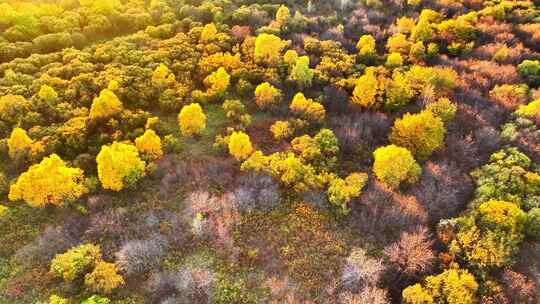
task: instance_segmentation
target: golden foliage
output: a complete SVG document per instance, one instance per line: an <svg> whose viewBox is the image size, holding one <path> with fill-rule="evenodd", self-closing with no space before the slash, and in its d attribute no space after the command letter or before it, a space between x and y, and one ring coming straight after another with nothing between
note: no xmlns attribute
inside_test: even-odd
<svg viewBox="0 0 540 304"><path fill-rule="evenodd" d="M118 274L116 265L114 263L110 263L102 261L97 262L93 271L85 275L85 285L89 287L90 290L94 292L107 294L111 293L114 289L125 283L121 275Z"/></svg>
<svg viewBox="0 0 540 304"><path fill-rule="evenodd" d="M109 146L103 146L96 159L99 179L104 189L109 189L115 191L120 191L126 186L134 184L138 179L144 175L145 167L145 162L140 159L138 150L134 145L115 142Z"/></svg>
<svg viewBox="0 0 540 304"><path fill-rule="evenodd" d="M239 131L240 132L234 132L230 135L229 140L228 146L230 154L234 156L238 160L243 160L249 157L253 152L253 148L249 136L243 132Z"/></svg>
<svg viewBox="0 0 540 304"><path fill-rule="evenodd" d="M51 272L57 276L62 278L67 281L72 281L91 269L95 266L97 262L101 260L101 252L99 246L91 244L85 244L73 248L62 254L57 254L52 261L50 268Z"/></svg>
<svg viewBox="0 0 540 304"><path fill-rule="evenodd" d="M51 87L47 85L43 85L40 87L40 91L38 92L38 96L42 99L48 102L54 101L54 100L58 98L58 95L56 91Z"/></svg>
<svg viewBox="0 0 540 304"><path fill-rule="evenodd" d="M180 129L183 136L200 135L206 127L206 116L203 111L201 107L198 103L192 103L194 104L187 105L182 108L179 114L178 119Z"/></svg>
<svg viewBox="0 0 540 304"><path fill-rule="evenodd" d="M289 107L292 112L297 115L304 119L311 121L317 122L321 122L324 120L326 112L322 104L315 102L311 99L306 99L303 93L297 93L294 97Z"/></svg>
<svg viewBox="0 0 540 304"><path fill-rule="evenodd" d="M24 129L18 128L14 128L7 142L8 146L8 153L11 159L20 159L26 156L32 148L33 144L33 140L29 137Z"/></svg>
<svg viewBox="0 0 540 304"><path fill-rule="evenodd" d="M54 153L52 155L43 159L39 164L31 166L27 172L23 173L11 187L9 194L9 199L13 201L21 199L30 205L36 207L41 207L50 204L61 206L66 202L74 201L84 194L89 190L82 184L84 179L83 171L78 168L73 168L67 167L64 161Z"/></svg>
<svg viewBox="0 0 540 304"><path fill-rule="evenodd" d="M276 88L267 82L265 82L258 85L255 90L255 101L258 106L262 109L279 103L281 98L281 94L280 90Z"/></svg>
<svg viewBox="0 0 540 304"><path fill-rule="evenodd" d="M99 97L94 98L90 111L89 118L93 120L108 118L122 112L123 106L121 102L115 94L115 93L108 89L103 89L100 93Z"/></svg>
<svg viewBox="0 0 540 304"><path fill-rule="evenodd" d="M439 148L443 145L444 138L446 131L444 124L441 118L437 117L430 111L423 111L417 114L411 114L407 113L400 119L396 120L392 129L389 139L391 143L406 148L421 159L425 159L431 155L433 151Z"/></svg>
<svg viewBox="0 0 540 304"><path fill-rule="evenodd" d="M276 36L275 35L263 33L257 36L255 41L254 56L256 61L261 62L267 63L272 65L277 63L281 58L281 50L285 47L286 43Z"/></svg>
<svg viewBox="0 0 540 304"><path fill-rule="evenodd" d="M373 171L377 178L392 188L397 188L403 181L411 184L415 183L418 179L421 173L421 168L414 159L410 151L405 148L394 145L388 145L390 146L380 147L373 152L375 160L373 166Z"/></svg>
<svg viewBox="0 0 540 304"><path fill-rule="evenodd" d="M218 31L214 23L209 23L204 26L201 32L201 36L200 37L201 42L208 42L214 40L218 32Z"/></svg>
<svg viewBox="0 0 540 304"><path fill-rule="evenodd" d="M273 135L274 139L279 140L286 139L292 136L294 132L294 129L288 121L276 121L270 128L270 130Z"/></svg>
<svg viewBox="0 0 540 304"><path fill-rule="evenodd" d="M163 153L161 139L154 131L149 129L150 130L146 130L144 134L140 136L135 139L135 144L139 152L146 156L150 160L154 160L158 159L163 156Z"/></svg>

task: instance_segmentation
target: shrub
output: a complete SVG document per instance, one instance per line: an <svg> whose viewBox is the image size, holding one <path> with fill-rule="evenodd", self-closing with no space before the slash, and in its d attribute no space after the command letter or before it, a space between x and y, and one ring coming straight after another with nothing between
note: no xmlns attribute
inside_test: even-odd
<svg viewBox="0 0 540 304"><path fill-rule="evenodd" d="M138 151L134 145L115 142L109 146L102 146L101 150L96 158L99 179L104 189L109 189L115 191L121 191L124 187L134 185L145 173L145 162L140 159Z"/></svg>
<svg viewBox="0 0 540 304"><path fill-rule="evenodd" d="M453 121L457 110L457 107L450 99L442 97L444 98L439 98L436 102L430 103L426 106L426 110L432 112L435 116L440 118L445 124L447 124Z"/></svg>
<svg viewBox="0 0 540 304"><path fill-rule="evenodd" d="M281 50L285 47L286 43L276 36L272 34L266 34L264 33L257 36L255 42L254 55L255 59L259 62L263 62L272 65L278 63L281 58Z"/></svg>
<svg viewBox="0 0 540 304"><path fill-rule="evenodd" d="M422 170L413 157L410 151L404 148L393 145L378 148L373 154L375 159L373 166L373 171L379 180L391 187L396 188L402 183L405 182L409 184L414 184L418 179Z"/></svg>
<svg viewBox="0 0 540 304"><path fill-rule="evenodd" d="M179 124L181 132L183 136L187 136L200 135L206 127L206 116L203 111L201 107L198 103L194 103L183 107L179 114L178 119Z"/></svg>
<svg viewBox="0 0 540 304"><path fill-rule="evenodd" d="M438 275L434 276L428 276L425 280L424 284L417 284L407 287L402 294L404 303L410 304L425 303L446 303L450 304L473 303L477 302L477 292L479 286L474 277L467 270L455 269L449 269Z"/></svg>
<svg viewBox="0 0 540 304"><path fill-rule="evenodd" d="M214 39L218 33L218 31L214 23L207 23L203 28L201 32L200 38L201 42L211 42L209 41L215 40Z"/></svg>
<svg viewBox="0 0 540 304"><path fill-rule="evenodd" d="M115 93L108 89L103 89L100 93L99 97L94 98L90 109L89 118L92 120L105 119L115 115L121 112L123 108L122 102L118 98Z"/></svg>
<svg viewBox="0 0 540 304"><path fill-rule="evenodd" d="M280 90L274 87L267 82L265 82L258 85L255 90L255 102L261 109L269 107L275 105L279 102L281 98L281 94Z"/></svg>
<svg viewBox="0 0 540 304"><path fill-rule="evenodd" d="M297 59L295 64L291 70L289 77L289 79L296 82L299 88L306 88L311 86L314 75L314 71L309 68L309 56L302 56Z"/></svg>
<svg viewBox="0 0 540 304"><path fill-rule="evenodd" d="M274 139L279 140L287 139L293 135L294 131L293 127L290 125L292 124L287 121L276 121L270 128L270 130L273 135Z"/></svg>
<svg viewBox="0 0 540 304"><path fill-rule="evenodd" d="M243 160L249 157L253 151L253 148L249 136L243 132L239 131L240 132L233 132L230 136L228 146L230 154L234 156L238 160Z"/></svg>
<svg viewBox="0 0 540 304"><path fill-rule="evenodd" d="M54 294L52 294L49 298L49 304L69 304L69 300L65 298L63 298Z"/></svg>
<svg viewBox="0 0 540 304"><path fill-rule="evenodd" d="M397 271L397 273L402 274L415 278L429 272L433 267L435 260L435 255L432 249L433 242L430 238L428 231L425 227L418 227L412 232L403 232L398 241L389 246L384 249L384 253L393 270Z"/></svg>
<svg viewBox="0 0 540 304"><path fill-rule="evenodd" d="M219 69L208 76L204 80L204 84L208 89L207 94L212 97L220 98L224 96L225 93L229 87L230 83L230 76L224 68L220 67Z"/></svg>
<svg viewBox="0 0 540 304"><path fill-rule="evenodd" d="M533 208L527 212L526 227L525 232L526 230L527 235L537 239L540 239L540 208L536 207L538 208Z"/></svg>
<svg viewBox="0 0 540 304"><path fill-rule="evenodd" d="M294 138L291 142L292 149L303 161L312 165L317 168L328 170L334 167L337 161L337 154L339 151L339 143L332 130L328 129L322 129L313 137L306 135Z"/></svg>
<svg viewBox="0 0 540 304"><path fill-rule="evenodd" d="M491 98L496 102L510 109L514 110L519 106L525 103L528 97L529 89L527 85L521 84L504 84L502 85L496 85L489 93Z"/></svg>
<svg viewBox="0 0 540 304"><path fill-rule="evenodd" d="M56 255L51 263L51 272L67 281L72 281L79 277L93 268L101 259L100 247L92 244L84 244L69 250L65 253Z"/></svg>
<svg viewBox="0 0 540 304"><path fill-rule="evenodd" d="M526 105L523 105L519 106L515 113L517 116L522 117L536 119L540 122L540 99L539 99L532 101Z"/></svg>
<svg viewBox="0 0 540 304"><path fill-rule="evenodd" d="M367 34L361 36L356 46L356 47L359 52L360 59L361 58L368 58L368 59L375 55L376 55L376 42L372 35Z"/></svg>
<svg viewBox="0 0 540 304"><path fill-rule="evenodd" d="M140 136L135 139L135 145L139 152L146 156L148 160L155 160L161 158L163 154L162 146L160 137L152 130L148 129L150 130L146 130L144 134Z"/></svg>
<svg viewBox="0 0 540 304"><path fill-rule="evenodd" d="M388 55L385 65L386 67L391 69L394 68L401 67L403 64L403 59L400 53L392 53Z"/></svg>
<svg viewBox="0 0 540 304"><path fill-rule="evenodd" d="M116 265L112 263L109 263L102 261L97 262L93 271L85 275L85 285L88 286L91 291L100 293L109 294L116 288L124 283L123 278L117 272Z"/></svg>
<svg viewBox="0 0 540 304"><path fill-rule="evenodd" d="M446 132L442 119L436 116L430 111L424 111L418 114L412 114L406 113L402 118L395 121L389 139L392 144L406 148L421 159L425 159L429 157L433 151L443 146L444 136Z"/></svg>
<svg viewBox="0 0 540 304"><path fill-rule="evenodd" d="M33 140L29 137L24 129L18 128L14 128L7 142L8 148L8 153L11 159L19 160L23 159L28 155L31 150L33 146Z"/></svg>
<svg viewBox="0 0 540 304"><path fill-rule="evenodd" d="M50 157L46 157L38 164L31 167L17 179L16 183L11 186L9 194L9 199L13 201L21 199L30 205L36 207L42 207L48 204L61 206L65 203L74 201L89 191L84 185L84 177L82 169L67 167L64 161L54 153Z"/></svg>
<svg viewBox="0 0 540 304"><path fill-rule="evenodd" d="M281 200L281 196L279 190L279 185L272 177L265 174L257 173L251 173L240 178L240 185L234 190L233 195L240 211L247 212L251 211L257 208L264 210L269 210L279 203Z"/></svg>
<svg viewBox="0 0 540 304"><path fill-rule="evenodd" d="M117 260L116 264L119 270L120 270L128 276L135 276L145 274L160 263L165 253L167 247L167 243L160 235L151 239L145 240L136 240L128 241L122 245L122 247L115 254Z"/></svg>
<svg viewBox="0 0 540 304"><path fill-rule="evenodd" d="M81 302L81 304L110 304L111 302L108 298L97 295L94 295L89 298Z"/></svg>
<svg viewBox="0 0 540 304"><path fill-rule="evenodd" d="M160 90L164 90L165 88L170 87L175 83L176 79L175 80L175 75L171 72L170 71L167 66L163 64L159 64L155 69L152 74L152 80L151 78L152 85Z"/></svg>
<svg viewBox="0 0 540 304"><path fill-rule="evenodd" d="M315 102L311 99L306 99L303 93L297 93L294 97L290 105L290 110L295 114L299 116L303 119L315 122L321 122L324 120L326 112L321 103Z"/></svg>
<svg viewBox="0 0 540 304"><path fill-rule="evenodd" d="M352 173L344 179L334 176L331 177L329 183L329 187L327 191L328 197L329 202L336 206L340 207L340 213L347 214L349 210L348 208L348 204L351 200L360 196L362 188L364 187L368 179L367 174L363 173Z"/></svg>
<svg viewBox="0 0 540 304"><path fill-rule="evenodd" d="M374 68L368 68L365 72L357 81L351 99L351 103L367 108L371 108L375 109L379 107L383 101L384 85L377 79L376 72Z"/></svg>
<svg viewBox="0 0 540 304"><path fill-rule="evenodd" d="M353 292L357 292L369 286L377 286L384 271L384 267L381 260L368 257L365 251L361 248L354 247L351 251L346 259L340 279L341 283L346 290Z"/></svg>

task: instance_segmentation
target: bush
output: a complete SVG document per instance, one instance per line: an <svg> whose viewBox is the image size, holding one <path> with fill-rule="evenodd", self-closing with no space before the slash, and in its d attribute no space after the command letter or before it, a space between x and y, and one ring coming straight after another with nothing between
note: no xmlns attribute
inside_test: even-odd
<svg viewBox="0 0 540 304"><path fill-rule="evenodd" d="M150 130L146 130L144 134L140 136L135 139L135 145L139 152L143 154L149 160L155 160L161 158L163 155L161 139L154 131L149 129Z"/></svg>
<svg viewBox="0 0 540 304"><path fill-rule="evenodd" d="M51 263L51 272L67 281L72 281L76 279L93 268L101 259L100 247L92 244L86 244L70 249L65 253L56 255Z"/></svg>
<svg viewBox="0 0 540 304"><path fill-rule="evenodd" d="M157 236L148 240L137 240L129 241L123 244L119 251L115 253L118 269L128 276L133 276L142 275L153 269L155 267L160 263L165 253L167 246L166 241L161 236Z"/></svg>
<svg viewBox="0 0 540 304"><path fill-rule="evenodd" d="M8 149L8 153L10 158L16 160L24 160L29 154L32 149L34 143L32 139L28 136L26 130L19 128L14 128L11 133L10 137L7 141Z"/></svg>
<svg viewBox="0 0 540 304"><path fill-rule="evenodd" d="M430 238L428 231L425 227L418 227L412 232L403 232L398 241L389 246L384 249L384 253L393 270L397 272L396 275L403 274L410 277L417 278L432 270L435 260L435 255L432 248L433 242Z"/></svg>
<svg viewBox="0 0 540 304"><path fill-rule="evenodd" d="M403 64L403 59L400 53L390 53L392 54L388 55L385 65L386 67L391 69L394 68L401 67Z"/></svg>
<svg viewBox="0 0 540 304"><path fill-rule="evenodd" d="M115 142L109 146L102 146L101 150L96 158L99 179L104 189L109 189L115 191L121 191L124 187L134 185L145 173L145 162L140 159L138 150L134 145Z"/></svg>
<svg viewBox="0 0 540 304"><path fill-rule="evenodd" d="M384 271L384 267L381 260L368 257L365 251L360 248L353 248L350 253L345 262L340 280L344 289L355 293L369 286L377 286L381 278Z"/></svg>
<svg viewBox="0 0 540 304"><path fill-rule="evenodd" d="M540 239L540 208L533 208L527 212L526 224L526 228L525 230L526 234L536 239Z"/></svg>
<svg viewBox="0 0 540 304"><path fill-rule="evenodd" d="M187 136L200 135L206 127L206 116L203 111L201 107L198 103L194 103L183 107L179 114L178 119L180 129L183 136Z"/></svg>
<svg viewBox="0 0 540 304"><path fill-rule="evenodd" d="M324 120L326 112L324 108L320 103L316 102L311 99L306 99L303 93L297 93L294 97L290 105L290 110L301 118L306 120L320 123Z"/></svg>
<svg viewBox="0 0 540 304"><path fill-rule="evenodd" d="M267 82L265 82L258 85L255 90L255 101L258 106L262 109L275 105L280 102L281 94L280 90L276 88Z"/></svg>
<svg viewBox="0 0 540 304"><path fill-rule="evenodd" d="M431 112L437 117L439 117L446 125L454 120L457 109L456 104L451 101L447 98L439 98L436 102L430 103L426 106L426 110Z"/></svg>
<svg viewBox="0 0 540 304"><path fill-rule="evenodd" d="M30 205L36 207L42 207L48 204L59 206L63 206L66 202L72 202L76 200L88 191L84 184L84 178L82 169L67 167L65 162L55 154L43 159L39 164L31 166L28 171L20 175L15 184L11 185L9 195L9 199L13 201L21 199Z"/></svg>
<svg viewBox="0 0 540 304"><path fill-rule="evenodd" d="M436 116L430 111L424 111L418 114L412 114L406 113L402 118L395 121L389 139L392 144L406 148L420 159L426 159L437 149L443 145L444 137L446 131L442 119Z"/></svg>
<svg viewBox="0 0 540 304"><path fill-rule="evenodd" d="M234 156L238 161L243 160L249 157L253 151L253 148L249 136L243 132L239 131L240 132L234 132L230 135L229 140L228 146L230 154Z"/></svg>
<svg viewBox="0 0 540 304"><path fill-rule="evenodd" d="M88 286L91 291L100 293L109 294L116 288L124 283L123 278L117 272L116 265L112 263L109 263L102 261L97 262L93 271L85 275L85 285Z"/></svg>
<svg viewBox="0 0 540 304"><path fill-rule="evenodd" d="M407 287L402 294L404 303L410 304L423 303L447 303L451 304L466 303L475 303L477 299L478 284L473 275L466 270L454 269L449 269L438 275L434 276L428 276L425 280L425 284L417 284Z"/></svg>
<svg viewBox="0 0 540 304"><path fill-rule="evenodd" d="M274 139L279 140L287 139L293 135L294 131L293 127L292 127L290 122L286 121L276 121L270 128L270 130L273 135Z"/></svg>
<svg viewBox="0 0 540 304"><path fill-rule="evenodd" d="M422 170L413 157L410 151L404 148L393 145L378 148L373 154L375 159L373 166L373 171L379 180L391 187L396 188L404 182L409 184L413 184L417 182Z"/></svg>
<svg viewBox="0 0 540 304"><path fill-rule="evenodd" d="M81 304L110 304L111 302L108 298L97 295L94 295L89 298L81 302Z"/></svg>
<svg viewBox="0 0 540 304"><path fill-rule="evenodd" d="M108 118L113 116L121 112L123 108L122 102L118 98L115 93L108 89L103 89L100 93L99 97L94 98L90 109L89 118L92 120L100 120Z"/></svg>

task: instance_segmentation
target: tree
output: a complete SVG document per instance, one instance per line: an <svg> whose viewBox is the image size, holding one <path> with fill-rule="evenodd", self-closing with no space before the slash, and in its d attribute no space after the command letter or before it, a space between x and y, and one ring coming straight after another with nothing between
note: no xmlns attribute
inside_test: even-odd
<svg viewBox="0 0 540 304"><path fill-rule="evenodd" d="M376 54L376 42L372 35L366 34L367 35L362 35L359 40L356 47L359 52L359 56L362 58L368 59L372 57Z"/></svg>
<svg viewBox="0 0 540 304"><path fill-rule="evenodd" d="M92 120L105 119L115 115L121 112L123 108L122 102L118 98L115 93L108 89L103 89L100 93L99 97L94 98L90 109L89 118Z"/></svg>
<svg viewBox="0 0 540 304"><path fill-rule="evenodd" d="M391 143L402 147L406 148L419 158L424 159L428 158L434 151L443 145L444 137L446 131L442 119L436 116L430 111L422 111L421 113L415 114L406 113L402 118L396 120L390 134L389 139Z"/></svg>
<svg viewBox="0 0 540 304"><path fill-rule="evenodd" d="M174 84L176 80L175 75L171 72L170 71L167 66L163 64L159 64L155 69L152 74L152 85L160 90L162 90L173 85Z"/></svg>
<svg viewBox="0 0 540 304"><path fill-rule="evenodd" d="M118 274L116 265L114 263L110 263L102 261L98 261L95 266L94 270L91 272L86 274L84 281L86 286L88 286L91 291L101 293L108 294L118 287L124 284L124 280L121 275Z"/></svg>
<svg viewBox="0 0 540 304"><path fill-rule="evenodd" d="M297 115L304 119L315 122L323 122L326 112L322 104L315 102L311 99L306 99L303 93L297 93L294 97L289 107L292 112Z"/></svg>
<svg viewBox="0 0 540 304"><path fill-rule="evenodd" d="M201 34L200 38L201 42L209 42L215 39L215 38L218 33L218 31L214 23L209 23L204 26L201 32Z"/></svg>
<svg viewBox="0 0 540 304"><path fill-rule="evenodd" d="M430 238L428 231L425 227L419 227L412 232L403 232L398 241L389 246L384 249L384 253L392 267L400 274L404 274L408 276L415 277L419 276L428 272L431 270L435 261L435 255L432 249L433 242Z"/></svg>
<svg viewBox="0 0 540 304"><path fill-rule="evenodd" d="M329 187L327 191L329 202L334 205L339 207L341 213L345 214L349 213L348 204L351 200L360 196L362 188L364 187L368 179L368 175L364 173L352 173L344 179L340 178L336 176L330 176Z"/></svg>
<svg viewBox="0 0 540 304"><path fill-rule="evenodd" d="M249 136L243 132L239 131L240 132L233 132L230 136L228 145L230 154L234 156L238 160L243 160L249 157L253 152L253 148Z"/></svg>
<svg viewBox="0 0 540 304"><path fill-rule="evenodd" d="M276 121L270 128L270 130L273 135L274 139L279 140L286 139L292 136L294 132L294 129L288 121Z"/></svg>
<svg viewBox="0 0 540 304"><path fill-rule="evenodd" d="M155 160L161 158L163 154L161 139L152 129L147 129L144 134L140 136L135 139L135 145L139 151L144 155L150 160Z"/></svg>
<svg viewBox="0 0 540 304"><path fill-rule="evenodd" d="M40 98L46 102L50 103L54 101L58 98L58 95L56 91L51 87L47 85L42 85L39 90L38 95Z"/></svg>
<svg viewBox="0 0 540 304"><path fill-rule="evenodd" d="M267 82L265 82L260 84L256 87L254 95L255 95L255 101L259 108L263 109L277 104L281 101L281 91L273 86Z"/></svg>
<svg viewBox="0 0 540 304"><path fill-rule="evenodd" d="M387 185L393 188L397 188L401 183L405 182L409 184L414 184L418 179L422 170L413 157L410 151L405 148L394 145L388 145L390 146L380 147L374 151L374 158L373 171L377 178Z"/></svg>
<svg viewBox="0 0 540 304"><path fill-rule="evenodd" d="M281 58L281 50L285 47L286 43L276 36L275 35L262 33L258 35L255 41L254 55L256 60L260 62L266 63L272 65L276 64Z"/></svg>
<svg viewBox="0 0 540 304"><path fill-rule="evenodd" d="M314 74L313 70L309 68L309 56L302 56L297 59L295 64L292 69L290 74L289 79L296 82L300 88L306 88L311 86Z"/></svg>
<svg viewBox="0 0 540 304"><path fill-rule="evenodd" d="M206 127L206 116L203 111L201 107L198 103L193 103L183 107L179 113L178 120L181 132L183 136L187 136L200 135Z"/></svg>
<svg viewBox="0 0 540 304"><path fill-rule="evenodd" d="M477 302L477 291L479 286L474 277L467 270L455 269L449 269L438 275L427 277L424 284L417 284L407 287L402 293L404 303L411 304L441 303L456 304L472 304Z"/></svg>
<svg viewBox="0 0 540 304"><path fill-rule="evenodd" d="M36 207L42 207L49 204L60 206L67 202L72 202L88 192L88 189L83 185L84 177L82 169L67 167L64 161L55 154L45 158L38 164L32 166L24 173L20 175L15 184L10 187L9 198L12 201L22 199L30 205Z"/></svg>
<svg viewBox="0 0 540 304"><path fill-rule="evenodd" d="M331 129L322 129L313 137L306 135L294 138L291 142L292 150L305 162L311 164L316 168L323 170L329 170L333 168L337 161L337 155L339 151L339 142Z"/></svg>
<svg viewBox="0 0 540 304"><path fill-rule="evenodd" d="M357 80L351 99L351 101L353 104L361 106L365 108L375 109L379 107L383 101L384 89L384 84L380 82L377 78L376 73L376 69L371 67L366 69L365 73Z"/></svg>
<svg viewBox="0 0 540 304"><path fill-rule="evenodd" d="M457 106L448 98L442 97L437 100L436 102L430 103L426 106L426 110L432 112L435 116L440 118L445 124L447 124L453 121L457 110Z"/></svg>
<svg viewBox="0 0 540 304"><path fill-rule="evenodd" d="M132 185L145 174L145 162L140 159L138 150L134 145L115 142L109 146L102 146L101 150L96 158L99 179L104 189L109 189L115 191L121 191L124 187Z"/></svg>
<svg viewBox="0 0 540 304"><path fill-rule="evenodd" d="M207 95L214 97L222 98L225 93L229 87L230 83L230 76L224 68L220 67L219 69L208 76L204 79L204 83L208 90Z"/></svg>
<svg viewBox="0 0 540 304"><path fill-rule="evenodd" d="M72 281L89 271L101 260L101 252L99 246L91 244L85 244L70 249L65 253L56 255L52 261L50 268L51 272L57 276L62 278L67 281Z"/></svg>
<svg viewBox="0 0 540 304"><path fill-rule="evenodd" d="M8 146L8 153L11 159L22 159L28 155L32 148L34 142L27 134L25 130L20 128L14 128L7 142Z"/></svg>

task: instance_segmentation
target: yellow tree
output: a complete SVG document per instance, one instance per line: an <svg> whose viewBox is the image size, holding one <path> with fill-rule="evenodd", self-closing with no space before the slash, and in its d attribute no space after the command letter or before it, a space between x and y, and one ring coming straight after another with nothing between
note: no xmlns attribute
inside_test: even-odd
<svg viewBox="0 0 540 304"><path fill-rule="evenodd" d="M59 156L53 153L50 157L46 157L38 164L32 166L17 179L16 183L11 186L9 194L9 200L14 201L22 199L30 205L34 207L42 207L48 204L62 206L64 203L74 201L89 191L83 184L84 178L83 171L78 168L69 168Z"/></svg>
<svg viewBox="0 0 540 304"><path fill-rule="evenodd" d="M51 102L57 99L58 97L58 95L56 91L51 87L47 85L43 85L40 87L40 91L38 92L38 96L43 100L47 102Z"/></svg>
<svg viewBox="0 0 540 304"><path fill-rule="evenodd" d="M187 136L200 135L206 127L206 116L203 111L201 107L198 103L192 103L192 104L184 106L181 110L179 114L178 119L180 129L183 136Z"/></svg>
<svg viewBox="0 0 540 304"><path fill-rule="evenodd" d="M267 82L265 82L260 84L256 87L254 95L255 95L255 101L258 107L262 109L279 103L281 98L281 94L280 90L276 88Z"/></svg>
<svg viewBox="0 0 540 304"><path fill-rule="evenodd" d="M11 159L21 159L25 157L29 152L32 148L33 144L33 140L29 137L24 129L18 128L14 128L7 142L8 146L8 153Z"/></svg>
<svg viewBox="0 0 540 304"><path fill-rule="evenodd" d="M417 284L407 287L403 292L403 302L407 304L423 304L436 303L459 304L472 304L478 302L477 291L479 286L473 275L466 270L456 269L449 269L438 275L426 277L425 284Z"/></svg>
<svg viewBox="0 0 540 304"><path fill-rule="evenodd" d="M389 139L391 143L406 148L419 158L421 159L425 159L431 155L433 151L437 149L443 145L444 137L446 131L442 119L436 116L430 111L423 111L417 114L411 114L407 113L400 119L396 120L392 129Z"/></svg>
<svg viewBox="0 0 540 304"><path fill-rule="evenodd" d="M230 76L224 68L220 67L219 69L208 76L204 79L204 83L208 90L208 95L213 96L218 96L224 94L229 87L230 83Z"/></svg>
<svg viewBox="0 0 540 304"><path fill-rule="evenodd" d="M99 179L104 189L109 189L115 191L120 191L126 186L133 185L138 179L144 175L145 167L145 162L140 159L138 150L134 145L115 142L109 146L103 146L96 159Z"/></svg>
<svg viewBox="0 0 540 304"><path fill-rule="evenodd" d="M289 79L296 82L300 88L305 88L311 86L314 75L314 70L309 68L309 56L302 56L297 59L295 64L290 72Z"/></svg>
<svg viewBox="0 0 540 304"><path fill-rule="evenodd" d="M249 135L241 131L233 132L230 136L228 145L230 154L234 156L238 160L243 160L248 158L253 152L253 148L250 139Z"/></svg>
<svg viewBox="0 0 540 304"><path fill-rule="evenodd" d="M110 263L103 261L98 261L95 266L93 271L85 275L85 285L89 287L90 290L94 292L108 294L121 285L125 283L123 277L118 274L117 268L114 263Z"/></svg>
<svg viewBox="0 0 540 304"><path fill-rule="evenodd" d="M112 91L108 89L103 89L100 93L99 97L94 98L90 111L89 116L90 120L95 120L108 118L122 112L123 106L121 102L116 95Z"/></svg>
<svg viewBox="0 0 540 304"><path fill-rule="evenodd" d="M376 70L373 68L368 68L365 72L357 81L351 98L351 102L356 105L366 108L374 109L379 107L383 102L384 89L385 89L384 83L380 82L375 74Z"/></svg>
<svg viewBox="0 0 540 304"><path fill-rule="evenodd" d="M153 130L149 129L150 130L146 130L144 134L140 136L135 139L135 144L139 152L141 152L149 160L154 160L158 159L163 156L162 143L160 138Z"/></svg>
<svg viewBox="0 0 540 304"><path fill-rule="evenodd" d="M417 181L421 173L421 168L414 159L410 151L404 148L393 145L388 145L390 146L380 147L374 151L374 158L373 171L377 178L387 185L393 188L397 188L402 182L406 182L412 184Z"/></svg>
<svg viewBox="0 0 540 304"><path fill-rule="evenodd" d="M153 72L152 75L152 82L153 86L161 90L174 84L175 80L175 74L171 73L167 66L163 64L159 64Z"/></svg>
<svg viewBox="0 0 540 304"><path fill-rule="evenodd" d="M315 102L311 99L306 99L303 93L297 93L294 97L290 105L290 110L295 114L306 120L317 122L322 122L324 119L326 114L325 109L321 103Z"/></svg>
<svg viewBox="0 0 540 304"><path fill-rule="evenodd" d="M218 33L218 31L214 23L209 23L204 26L201 32L201 34L200 38L201 42L208 42L214 40L214 39Z"/></svg>
<svg viewBox="0 0 540 304"><path fill-rule="evenodd" d="M276 64L281 58L281 50L285 47L286 43L276 36L275 35L263 33L263 34L258 35L255 41L255 45L254 54L255 58L258 62L262 62L270 64Z"/></svg>

